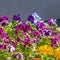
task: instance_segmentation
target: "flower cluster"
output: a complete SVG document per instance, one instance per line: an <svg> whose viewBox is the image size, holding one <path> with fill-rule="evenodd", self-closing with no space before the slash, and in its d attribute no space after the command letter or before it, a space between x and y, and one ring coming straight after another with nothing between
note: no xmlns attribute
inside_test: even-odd
<svg viewBox="0 0 60 60"><path fill-rule="evenodd" d="M37 13L33 13L33 14L28 16L27 21L28 22L22 22L22 21L19 14L17 15L13 15L12 19L14 19L10 22L7 20L9 20L7 16L4 16L0 17L0 59L3 60L59 60L60 58L60 33L58 29L56 28L58 28L56 23L56 19L50 19L46 21L48 22L44 22L41 18L41 17L38 16Z"/></svg>

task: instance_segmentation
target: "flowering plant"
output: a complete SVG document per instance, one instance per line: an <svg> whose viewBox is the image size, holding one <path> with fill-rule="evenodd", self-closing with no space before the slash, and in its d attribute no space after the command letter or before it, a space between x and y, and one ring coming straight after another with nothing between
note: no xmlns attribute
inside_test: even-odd
<svg viewBox="0 0 60 60"><path fill-rule="evenodd" d="M27 21L28 22L22 22L19 13L18 15L14 15L12 18L14 19L10 22L9 23L8 18L9 17L5 16L0 17L0 60L59 60L60 58L60 34L58 29L57 28L56 20L52 19L47 20L47 22L42 21L40 17L35 13L33 14L28 16Z"/></svg>

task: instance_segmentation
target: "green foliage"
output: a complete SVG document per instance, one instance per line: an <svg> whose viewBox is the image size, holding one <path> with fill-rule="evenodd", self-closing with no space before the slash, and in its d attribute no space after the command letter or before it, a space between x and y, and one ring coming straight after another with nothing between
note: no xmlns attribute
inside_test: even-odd
<svg viewBox="0 0 60 60"><path fill-rule="evenodd" d="M5 59L9 56L8 55L5 50L0 50L0 60L7 60Z"/></svg>

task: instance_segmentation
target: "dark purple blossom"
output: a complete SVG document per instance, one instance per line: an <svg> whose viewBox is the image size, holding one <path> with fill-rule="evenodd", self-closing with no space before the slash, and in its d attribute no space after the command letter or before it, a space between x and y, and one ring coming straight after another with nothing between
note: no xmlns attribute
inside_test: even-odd
<svg viewBox="0 0 60 60"><path fill-rule="evenodd" d="M21 21L20 15L19 14L17 15L13 15L13 20L17 21Z"/></svg>
<svg viewBox="0 0 60 60"><path fill-rule="evenodd" d="M34 23L34 17L31 15L29 15L27 19L29 21L32 23Z"/></svg>

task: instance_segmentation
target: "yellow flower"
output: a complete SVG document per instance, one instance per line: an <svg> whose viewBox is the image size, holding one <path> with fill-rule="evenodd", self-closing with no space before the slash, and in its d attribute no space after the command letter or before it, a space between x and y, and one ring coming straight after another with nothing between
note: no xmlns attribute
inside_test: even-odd
<svg viewBox="0 0 60 60"><path fill-rule="evenodd" d="M38 52L45 55L52 55L53 53L54 52L52 47L47 45L42 45L44 46L40 46L38 49Z"/></svg>
<svg viewBox="0 0 60 60"><path fill-rule="evenodd" d="M37 57L35 58L33 59L35 60L42 60L38 57Z"/></svg>
<svg viewBox="0 0 60 60"><path fill-rule="evenodd" d="M56 59L57 60L60 58L60 48L56 48L58 49L55 49L54 54L54 56Z"/></svg>

